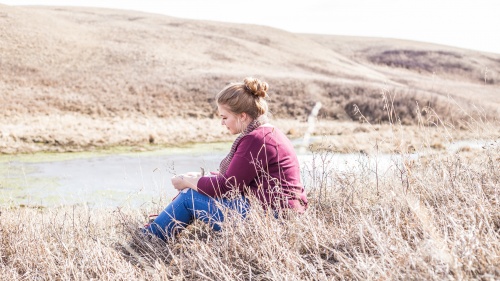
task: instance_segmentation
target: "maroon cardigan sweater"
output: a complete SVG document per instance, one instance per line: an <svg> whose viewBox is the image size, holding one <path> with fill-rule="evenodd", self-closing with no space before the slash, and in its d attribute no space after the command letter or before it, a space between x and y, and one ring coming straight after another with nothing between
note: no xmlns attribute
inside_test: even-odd
<svg viewBox="0 0 500 281"><path fill-rule="evenodd" d="M265 208L279 209L280 208L293 209L301 213L307 208L307 200L305 191L300 179L300 172L299 163L291 142L281 131L273 127L261 126L241 138L226 173L215 176L205 176L200 178L197 185L199 192L215 198L224 196L228 193L236 191L245 196L252 194L261 201Z"/></svg>

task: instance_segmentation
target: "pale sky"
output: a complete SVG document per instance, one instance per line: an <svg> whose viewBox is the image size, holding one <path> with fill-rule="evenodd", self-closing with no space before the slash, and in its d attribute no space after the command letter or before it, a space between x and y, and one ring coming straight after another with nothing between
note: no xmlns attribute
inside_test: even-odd
<svg viewBox="0 0 500 281"><path fill-rule="evenodd" d="M500 1L496 0L411 0L313 0L301 1L255 0L249 1L227 0L142 0L138 1L126 0L119 1L103 0L37 0L0 0L0 4L13 5L87 6L113 8L150 12L185 18L256 24L270 26L293 32L361 36L396 38L435 43L489 52L500 53Z"/></svg>

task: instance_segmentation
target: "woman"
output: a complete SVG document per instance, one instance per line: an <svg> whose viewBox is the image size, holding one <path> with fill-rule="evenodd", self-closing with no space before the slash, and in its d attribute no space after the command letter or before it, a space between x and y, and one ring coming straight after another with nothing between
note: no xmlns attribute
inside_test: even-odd
<svg viewBox="0 0 500 281"><path fill-rule="evenodd" d="M220 224L224 219L224 208L235 210L244 217L249 208L249 197L254 196L266 210L272 210L275 216L279 216L282 211L293 210L301 214L307 209L307 201L304 189L300 179L299 163L290 140L280 131L268 123L267 116L268 108L266 100L268 84L257 79L251 78L246 78L243 83L233 83L224 88L216 97L218 111L222 120L221 125L225 125L231 134L240 134L234 142L228 155L221 161L219 171L206 176L195 173L189 173L172 177L172 185L181 192L150 225L146 226L145 230L152 233L162 239L173 236L178 231L184 228L195 219L199 219L209 224L215 230L220 230Z"/></svg>

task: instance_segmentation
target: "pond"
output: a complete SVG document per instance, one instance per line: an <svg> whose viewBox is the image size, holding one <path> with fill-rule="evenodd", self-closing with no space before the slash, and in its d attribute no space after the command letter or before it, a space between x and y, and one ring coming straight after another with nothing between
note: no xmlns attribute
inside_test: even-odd
<svg viewBox="0 0 500 281"><path fill-rule="evenodd" d="M38 206L48 206L86 204L97 207L102 206L131 206L135 207L148 202L157 201L159 196L172 197L177 193L171 184L170 179L173 175L193 171L200 171L202 166L206 171L216 171L220 162L230 148L230 144L213 144L211 145L196 145L188 147L164 149L152 152L120 153L76 153L5 156L0 157L0 204L5 205Z"/></svg>
<svg viewBox="0 0 500 281"><path fill-rule="evenodd" d="M197 144L180 148L168 148L147 152L120 152L43 154L4 156L0 156L0 205L29 206L52 206L82 204L94 207L136 207L174 197L177 193L171 184L170 179L173 175L193 171L200 171L201 166L207 171L216 171L220 161L230 149L231 143L213 143L209 144ZM301 143L297 142L296 147L303 174L302 177L306 188L312 186L315 176L328 174L333 171L338 174L343 172L350 173L363 170L373 172L376 167L383 174L402 160L400 155L379 155L375 157L362 154L344 154L330 153L327 157L298 149ZM417 159L418 154L403 156Z"/></svg>
<svg viewBox="0 0 500 281"><path fill-rule="evenodd" d="M170 179L174 174L200 170L200 166L208 170L215 170L231 144L210 144L208 145L194 145L189 147L164 149L152 152L76 153L22 155L0 157L0 204L5 205L47 206L80 204L84 203L94 206L136 206L152 200L159 196L175 196L176 192L170 184Z"/></svg>

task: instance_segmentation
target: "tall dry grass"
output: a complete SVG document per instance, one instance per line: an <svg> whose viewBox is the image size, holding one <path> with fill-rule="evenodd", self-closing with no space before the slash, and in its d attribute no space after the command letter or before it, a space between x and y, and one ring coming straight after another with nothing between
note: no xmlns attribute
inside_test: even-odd
<svg viewBox="0 0 500 281"><path fill-rule="evenodd" d="M309 191L310 207L306 214L285 219L273 219L255 206L244 222L226 221L222 232L213 232L203 223L195 223L173 240L166 242L146 239L138 234L137 227L145 221L147 214L159 211L168 203L165 199L155 205L141 209L90 209L84 206L73 206L49 209L35 208L1 207L0 266L0 280L166 280L427 280L499 280L500 274L500 139L490 139L489 131L497 124L485 123L477 118L468 123L483 145L479 148L465 146L459 149L437 151L424 142L410 151L402 150L391 156L385 165L380 165L383 155L378 150L360 157L356 165L347 170L336 169L333 152L315 152L312 163L303 167L305 183ZM397 145L401 140L396 131L398 120L394 119L395 134L381 140L366 140L376 147L385 144ZM453 127L445 127L446 131L453 137ZM429 126L421 126L424 133Z"/></svg>

